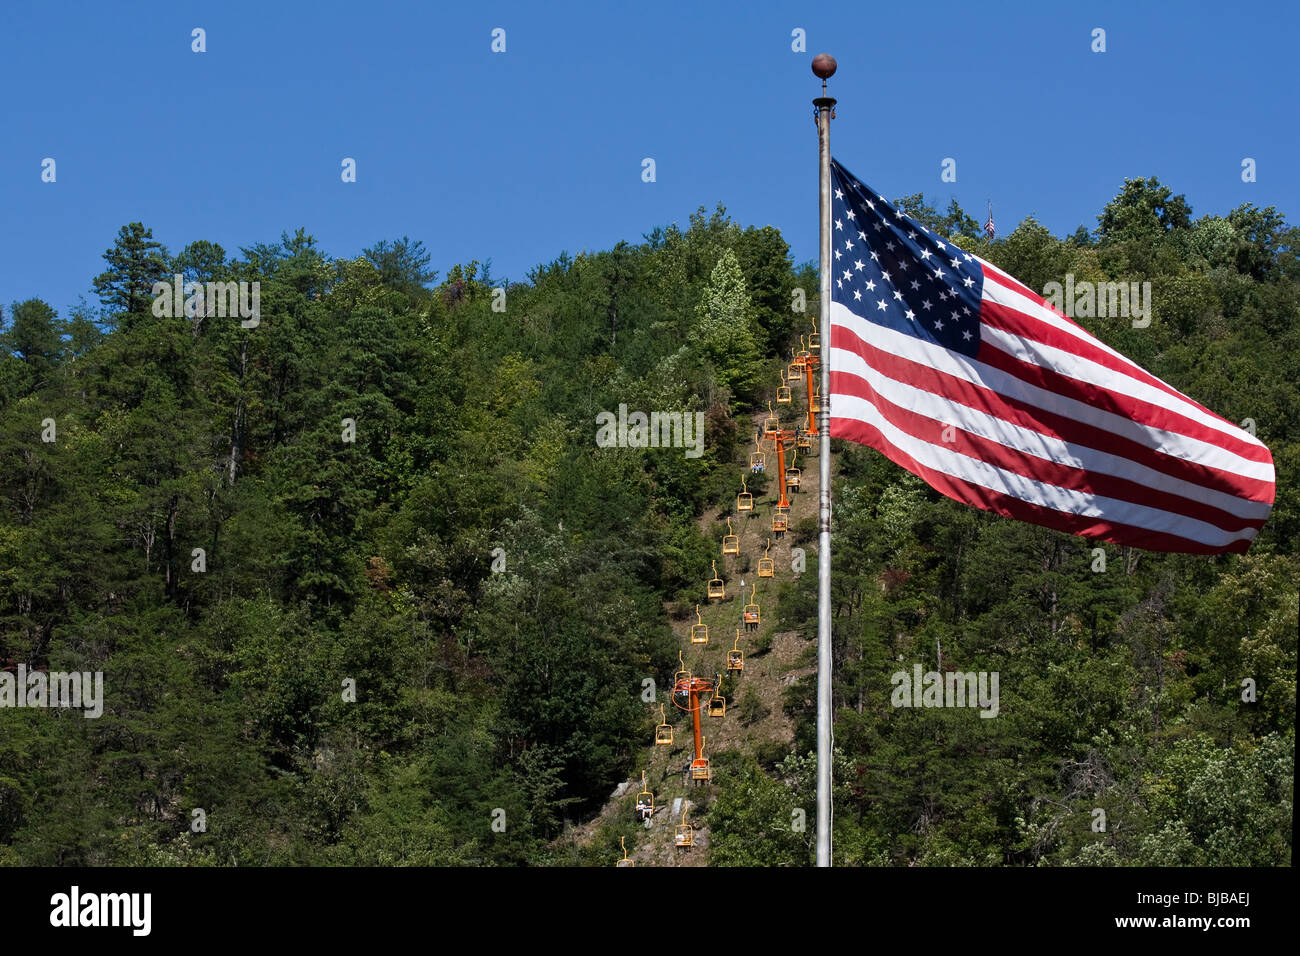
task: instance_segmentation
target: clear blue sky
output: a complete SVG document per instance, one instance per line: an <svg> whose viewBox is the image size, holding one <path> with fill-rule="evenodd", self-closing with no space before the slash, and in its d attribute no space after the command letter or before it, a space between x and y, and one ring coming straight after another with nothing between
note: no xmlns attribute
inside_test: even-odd
<svg viewBox="0 0 1300 956"><path fill-rule="evenodd" d="M923 190L942 208L953 195L980 221L991 197L1000 234L1031 214L1058 235L1089 225L1127 177L1154 175L1187 197L1195 214L1222 213L1248 200L1300 221L1295 55L1300 13L1284 2L1158 4L1005 2L981 3L541 3L16 2L5 0L0 38L0 303L41 296L64 314L89 288L120 225L142 220L173 253L198 237L220 242L228 252L305 226L333 256L352 256L381 238L422 238L441 274L454 262L492 258L495 276L516 279L562 252L607 248L722 201L739 223L780 227L799 262L816 256L816 138L810 101L820 89L808 66L814 52L831 52L841 64L830 90L840 101L833 137L835 157L890 198ZM358 182L340 182L342 157L357 159ZM42 158L57 160L57 183L40 182ZM1107 53L1090 52L1092 28L1106 29ZM1258 182L1241 182L1242 158L1258 161ZM940 182L941 160L957 160L957 183ZM207 53L190 52L193 27L207 32ZM641 182L642 158L656 159L657 183ZM491 30L505 28L507 52L491 53ZM791 30L806 30L808 52L791 52Z"/></svg>

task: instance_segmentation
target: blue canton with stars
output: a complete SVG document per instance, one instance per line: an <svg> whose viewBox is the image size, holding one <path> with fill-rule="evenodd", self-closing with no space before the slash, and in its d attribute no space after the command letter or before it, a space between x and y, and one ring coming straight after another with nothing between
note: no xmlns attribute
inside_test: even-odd
<svg viewBox="0 0 1300 956"><path fill-rule="evenodd" d="M984 275L977 259L923 227L863 185L843 166L831 160L832 197L832 299L867 320L916 337L930 340L948 349L973 357L979 349L979 313Z"/></svg>

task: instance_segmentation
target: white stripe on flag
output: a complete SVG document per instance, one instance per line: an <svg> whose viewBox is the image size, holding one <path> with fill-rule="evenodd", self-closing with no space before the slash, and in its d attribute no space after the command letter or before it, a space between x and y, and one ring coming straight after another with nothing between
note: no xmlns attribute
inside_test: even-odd
<svg viewBox="0 0 1300 956"><path fill-rule="evenodd" d="M1207 427L1245 442L1264 447L1257 438L1213 415L1208 415L1189 398L1180 392L1176 393L1182 400L1168 392L1068 351L1017 336L985 325L985 339L1017 358L1140 400L1155 404L1194 420ZM1081 342L1101 348L1120 359L1125 365L1141 369L1128 360L1105 348L1099 341L1080 328L1073 328L1054 313L1017 292L987 281L983 288L984 298L1020 313L1030 320L1037 320L1070 334ZM1031 357L1032 353L1016 352L1015 345L1019 341L1034 350L1042 350L1041 357ZM1121 382L1131 382L1132 386L1120 387ZM1091 372L1093 377L1084 377L1083 371Z"/></svg>
<svg viewBox="0 0 1300 956"><path fill-rule="evenodd" d="M869 364L858 353L835 348L832 360L835 371L864 379L885 399L903 408L931 418L940 425L954 425L966 431L1028 455L1065 466L1123 478L1197 501L1245 519L1262 519L1268 517L1270 506L1167 475L1157 469L1122 456L1088 447L1024 427L941 395L889 377ZM836 404L844 399L837 394L833 400Z"/></svg>
<svg viewBox="0 0 1300 956"><path fill-rule="evenodd" d="M1008 398L1114 433L1170 455L1227 473L1264 481L1274 481L1274 469L1270 463L1251 461L1214 444L1164 429L1138 423L1123 415L1107 411L1024 381L1003 371L928 341L862 319L840 303L833 302L831 308L832 326L842 325L867 342L883 350L994 391ZM841 368L841 350L832 348L831 368Z"/></svg>
<svg viewBox="0 0 1300 956"><path fill-rule="evenodd" d="M1033 480L955 451L951 448L922 441L900 430L885 418L871 403L857 397L839 394L833 397L834 417L862 421L877 428L886 441L926 467L977 486L1059 512L1103 519L1109 522L1173 535L1214 547L1222 547L1239 540L1253 540L1257 532L1255 528L1225 531L1200 520L1123 500L1085 493Z"/></svg>

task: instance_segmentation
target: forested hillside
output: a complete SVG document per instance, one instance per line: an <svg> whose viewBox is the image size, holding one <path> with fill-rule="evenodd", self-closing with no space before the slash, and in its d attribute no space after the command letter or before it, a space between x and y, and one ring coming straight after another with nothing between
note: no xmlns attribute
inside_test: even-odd
<svg viewBox="0 0 1300 956"><path fill-rule="evenodd" d="M0 864L413 865L612 864L620 850L612 828L582 842L567 838L644 767L659 712L642 698L645 678L667 687L719 543L706 529L734 503L754 440L753 421L818 307L815 268L795 266L777 229L739 227L720 208L604 252L561 257L508 284L475 261L435 274L419 241L382 241L354 259L333 259L303 230L232 253L198 239L173 256L139 223L122 227L93 286L105 308L60 316L31 288L3 312L0 358L0 668L104 672L104 716L54 709L0 709ZM1270 208L1193 219L1188 203L1154 180L1131 180L1101 213L1097 227L1060 240L1031 220L993 242L954 204L939 214L918 195L901 201L907 212L1038 289L1061 279L1152 282L1152 323L1143 329L1117 319L1078 320L1101 339L1229 420L1250 419L1278 465L1278 503L1248 555L1214 558L1156 554L1102 545L957 506L870 449L835 442L836 863L891 865L1285 864L1290 862L1300 535L1300 294L1299 233ZM806 521L790 532L809 551L808 572L783 575L772 625L800 641L780 706L793 723L793 747L730 745L700 805L714 864L806 865L811 863L816 542ZM891 707L890 673L912 667L1000 672L1001 713ZM704 449L597 447L597 415L628 409L704 412ZM260 318L153 315L151 285L177 273L192 281L260 281ZM808 832L789 830L794 808L808 808Z"/></svg>

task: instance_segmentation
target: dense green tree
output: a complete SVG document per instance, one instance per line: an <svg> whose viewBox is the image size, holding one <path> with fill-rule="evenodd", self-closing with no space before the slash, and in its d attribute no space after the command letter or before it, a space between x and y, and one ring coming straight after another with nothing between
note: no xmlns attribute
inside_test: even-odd
<svg viewBox="0 0 1300 956"><path fill-rule="evenodd" d="M693 604L716 549L715 522L731 506L767 388L817 306L814 265L793 266L778 230L739 227L720 206L606 251L561 256L508 283L477 261L452 266L438 286L421 242L382 240L354 258L330 258L303 228L228 255L200 239L171 260L139 223L124 227L96 285L110 311L105 327L82 305L65 324L38 298L6 310L0 349L0 666L103 671L107 688L101 719L0 708L0 865L493 865L603 862L633 821L605 818L586 847L564 843L570 824L586 824L645 759L648 712L639 692L648 676L663 686L678 666L670 615ZM1278 463L1277 505L1249 555L1214 558L1153 554L1052 532L957 505L868 448L837 442L833 583L836 861L875 865L1286 865L1290 860L1300 533L1300 285L1295 232L1272 207L1192 220L1185 200L1153 180L1131 180L1102 214L1098 232L1059 239L1032 220L988 243L954 200L942 215L922 194L901 201L920 220L1037 287L1062 277L1153 281L1153 323L1143 330L1093 323L1101 338L1227 418L1252 418ZM799 865L809 862L813 779L814 695L807 675L783 686L795 740L713 751L720 780L699 808L716 864ZM261 324L152 316L150 282L170 275L260 282ZM999 673L999 713L892 707L893 673L913 667ZM704 414L704 451L596 447L596 415L620 407ZM775 618L796 673L810 674L817 576L806 572L774 588ZM758 667L727 688L744 734L758 733L772 717ZM807 525L791 530L789 545L813 547ZM190 830L193 808L207 810L207 832ZM57 421L57 441L41 440L45 419Z"/></svg>
<svg viewBox="0 0 1300 956"><path fill-rule="evenodd" d="M168 257L164 245L153 240L152 230L136 222L121 227L114 245L103 254L109 268L94 279L93 288L105 305L129 316L140 316L149 313L154 299L151 289L154 283L165 278L167 273Z"/></svg>

